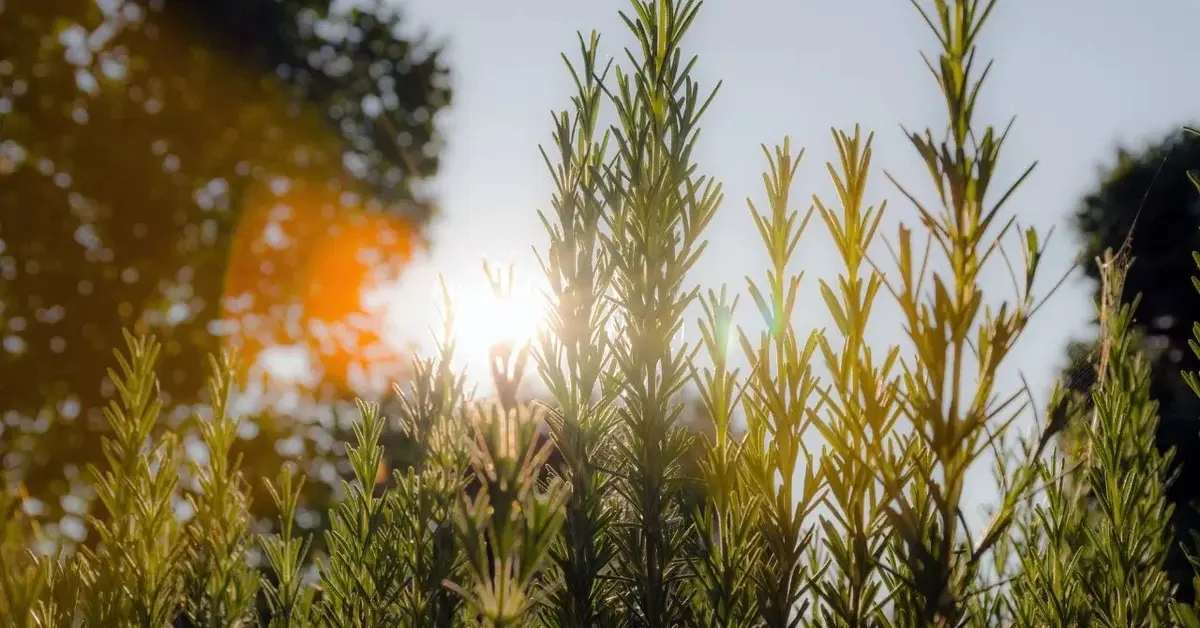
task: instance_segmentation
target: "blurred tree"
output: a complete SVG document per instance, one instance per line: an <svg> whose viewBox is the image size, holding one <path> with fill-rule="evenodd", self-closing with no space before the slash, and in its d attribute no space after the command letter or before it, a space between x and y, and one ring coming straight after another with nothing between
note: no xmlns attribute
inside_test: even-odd
<svg viewBox="0 0 1200 628"><path fill-rule="evenodd" d="M247 366L249 398L267 402L242 408L262 416L246 425L244 450L259 513L271 509L260 479L274 476L283 457L309 460L317 504L338 475L336 454L337 400L379 389L379 382L401 377L406 359L385 336L384 321L363 297L371 283L385 285L425 242L421 234L435 207L420 185L436 172L441 143L434 117L450 100L448 74L437 49L401 29L406 25L394 2L371 0L337 11L330 0L13 0L0 4L0 355L0 456L44 505L50 531L79 537L79 518L90 498L74 481L98 456L103 406L115 391L104 377L125 326L156 334L165 346L159 370L170 423L177 426L202 406L207 353L236 347Z"/></svg>
<svg viewBox="0 0 1200 628"><path fill-rule="evenodd" d="M1075 215L1075 228L1081 237L1082 247L1080 262L1098 297L1100 273L1094 260L1108 248L1118 251L1128 238L1133 262L1125 284L1125 299L1142 296L1134 317L1152 368L1151 395L1160 403L1159 449L1175 449L1177 477L1167 494L1174 508L1176 546L1168 559L1173 581L1179 586L1179 598L1193 600L1192 573L1180 543L1197 550L1192 535L1200 532L1200 513L1197 509L1200 488L1200 401L1184 382L1180 370L1196 371L1200 362L1188 346L1194 323L1200 319L1200 296L1189 279L1197 273L1192 253L1200 249L1200 198L1186 173L1200 164L1200 136L1175 132L1136 153L1121 148L1096 189L1084 197ZM1095 378L1096 345L1094 341L1074 341L1069 348L1065 379L1075 391L1088 391Z"/></svg>

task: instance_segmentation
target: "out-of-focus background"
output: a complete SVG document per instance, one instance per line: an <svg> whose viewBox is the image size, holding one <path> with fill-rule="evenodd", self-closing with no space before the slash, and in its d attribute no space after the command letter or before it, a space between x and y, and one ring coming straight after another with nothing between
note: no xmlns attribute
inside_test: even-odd
<svg viewBox="0 0 1200 628"><path fill-rule="evenodd" d="M528 322L529 311L496 317L478 261L516 264L518 279L536 287L538 271L531 247L543 244L536 210L549 208L550 181L536 146L550 140L550 112L569 106L572 84L559 53L575 59L577 30L602 32L602 49L619 60L629 39L614 1L487 0L6 0L0 11L0 458L33 496L26 508L42 517L50 535L81 542L92 497L78 480L100 454L101 410L115 392L104 376L125 326L165 341L160 370L168 424L182 426L204 416L206 354L229 347L240 351L248 380L237 410L247 415L241 448L260 509L269 508L261 483L285 460L301 461L311 477L306 523L315 528L346 469L339 444L348 431L352 397L381 398L391 382L402 381L415 349L429 349L440 275L456 294L464 320L461 364L479 379L489 333ZM1057 229L1041 286L1046 290L1074 262L1121 243L1141 207L1130 290L1146 293L1139 315L1154 356L1166 438L1196 449L1198 405L1173 374L1196 363L1185 344L1200 307L1189 283L1200 212L1183 171L1200 165L1200 145L1176 132L1200 115L1194 36L1200 4L1190 0L1128 1L1000 0L989 25L983 51L997 60L980 101L979 121L1003 127L1016 114L999 174L1006 185L1035 159L1040 165L1008 205L1024 224ZM887 0L708 0L688 39L702 83L724 85L705 121L697 159L725 184L726 199L693 280L741 290L745 275L760 276L765 260L743 198L760 199L761 144L790 139L807 150L795 199L832 194L822 162L835 157L829 126L876 131L873 201L890 200L884 235L916 216L882 171L928 195L927 177L900 127L940 129L941 102L918 52L931 50L932 37L909 3ZM1084 266L1042 309L1001 384L1011 391L1024 375L1041 401L1065 371L1074 385L1085 386L1095 281ZM816 329L831 323L815 292L816 280L835 276L829 240L814 220L798 254L807 286L797 325ZM987 275L995 300L1008 295L1008 276L1000 266ZM885 322L871 332L878 343L899 343L900 328ZM745 307L737 321L751 329L758 323Z"/></svg>
<svg viewBox="0 0 1200 628"><path fill-rule="evenodd" d="M426 232L439 207L428 186L438 172L444 138L438 122L452 101L452 76L435 43L413 31L400 6L332 7L327 1L225 0L22 0L0 8L0 293L3 299L0 371L4 418L0 444L4 464L33 496L26 508L43 516L49 538L85 542L81 516L97 506L81 480L88 464L99 462L104 406L116 393L104 374L122 345L122 328L156 335L164 343L159 370L165 424L194 435L188 423L205 417L207 355L226 349L239 351L247 379L236 410L246 415L240 447L260 511L271 507L261 479L274 476L285 459L301 461L311 479L304 525L319 526L323 509L346 470L339 443L347 435L345 406L356 394L377 399L392 381L402 381L412 355L387 322L399 308L381 297L430 245ZM404 309L424 309L427 301L402 303ZM189 440L189 454L203 456L203 449Z"/></svg>

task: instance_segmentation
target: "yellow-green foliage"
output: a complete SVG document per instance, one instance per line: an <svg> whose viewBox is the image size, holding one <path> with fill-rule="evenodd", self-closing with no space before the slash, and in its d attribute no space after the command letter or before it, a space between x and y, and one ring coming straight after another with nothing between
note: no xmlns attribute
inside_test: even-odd
<svg viewBox="0 0 1200 628"><path fill-rule="evenodd" d="M157 343L132 336L110 377L120 394L106 413L112 435L103 442L106 465L91 474L107 513L91 522L100 543L73 556L39 556L30 551L38 533L20 516L20 486L5 486L0 512L6 526L0 552L0 623L22 626L268 625L273 626L612 626L659 627L1200 625L1190 610L1175 605L1161 566L1169 538L1166 461L1153 447L1157 408L1148 395L1146 366L1128 332L1130 309L1111 297L1101 304L1105 348L1089 414L1057 392L1043 421L1026 387L1002 390L998 374L1038 307L1045 238L1017 225L1006 204L1032 167L1002 190L995 178L1007 132L977 123L974 114L986 69L974 47L996 0L913 0L938 47L926 60L945 102L944 133L905 132L934 186L928 200L887 174L920 226L881 234L887 202L867 199L874 135L860 129L831 131L838 160L825 165L835 194L800 202L795 185L803 154L786 139L765 151L764 204L747 203L769 261L763 277L747 278L743 301L728 288L695 286L688 272L706 251L705 229L725 202L719 182L699 172L692 156L714 88L694 82L685 34L701 7L695 0L633 0L623 18L638 43L616 67L597 67L599 36L581 37L571 107L554 115L553 146L542 152L555 184L538 251L550 298L546 325L531 346L498 346L491 357L498 399L472 398L450 365L454 349L453 309L446 307L436 356L416 362L395 418L364 402L347 455L355 477L331 514L324 552L314 558L294 525L302 480L289 466L268 488L281 514L277 534L255 537L247 513L247 486L229 452L238 426L226 403L234 387L231 361L213 361L212 416L201 421L207 460L181 466L177 434L152 437L160 409L154 374ZM802 277L792 266L803 232L825 227L843 264L838 277L818 282L821 303L798 304ZM990 461L999 469L999 500L985 526L973 526L963 514L971 471ZM867 342L876 311L889 300L899 313L905 337L886 347ZM381 483L382 437L388 429L402 430L412 456ZM698 438L681 425L682 390L695 387L711 423ZM825 306L835 328L806 334L792 326L797 309ZM549 395L545 404L520 401L515 392L529 360ZM1006 263L1016 292L984 288L983 271ZM732 322L739 303L759 312L763 330L737 329ZM686 318L699 309L699 343L677 343ZM1084 435L1079 451L1061 451L1056 437L1069 427ZM1119 288L1127 259L1109 257L1105 276ZM1028 436L1013 436L1009 427L1023 414L1037 418ZM185 521L174 510L185 499L195 514Z"/></svg>

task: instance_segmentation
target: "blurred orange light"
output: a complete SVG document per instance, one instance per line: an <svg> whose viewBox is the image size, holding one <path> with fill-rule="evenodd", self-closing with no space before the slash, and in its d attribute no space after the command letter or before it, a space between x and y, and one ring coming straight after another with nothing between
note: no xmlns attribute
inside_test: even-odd
<svg viewBox="0 0 1200 628"><path fill-rule="evenodd" d="M308 345L325 382L343 390L353 389L353 369L381 363L400 363L394 348L384 342L384 317L365 310L362 296L377 283L394 277L411 261L417 240L415 229L404 218L343 206L331 190L291 183L283 194L268 194L247 206L232 242L220 316L231 323L225 342L239 349L245 364L252 364L263 350L275 345Z"/></svg>

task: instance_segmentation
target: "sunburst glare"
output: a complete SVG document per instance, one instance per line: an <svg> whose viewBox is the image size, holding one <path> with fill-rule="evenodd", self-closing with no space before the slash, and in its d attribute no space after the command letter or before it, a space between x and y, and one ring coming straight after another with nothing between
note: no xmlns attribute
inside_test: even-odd
<svg viewBox="0 0 1200 628"><path fill-rule="evenodd" d="M465 369L470 385L480 384L481 389L490 388L489 373L489 355L493 348L503 345L510 345L517 348L536 342L538 334L546 325L547 300L544 291L538 283L519 273L488 265L487 274L481 272L446 280L452 316L455 367ZM410 295L392 285L382 284L364 294L364 302L384 315L386 322L385 340L394 346L411 346L414 341ZM423 334L418 343L422 352L427 354L432 349ZM439 290L432 300L437 303L442 300Z"/></svg>

